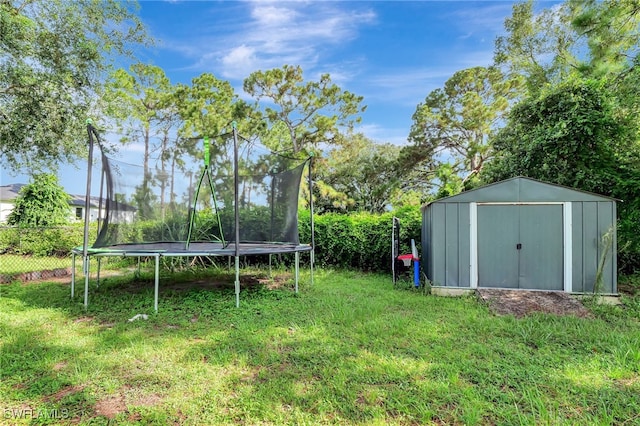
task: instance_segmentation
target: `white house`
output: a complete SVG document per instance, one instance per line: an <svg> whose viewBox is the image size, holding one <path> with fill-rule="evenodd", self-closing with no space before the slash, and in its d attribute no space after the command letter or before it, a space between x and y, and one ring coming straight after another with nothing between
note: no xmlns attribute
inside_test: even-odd
<svg viewBox="0 0 640 426"><path fill-rule="evenodd" d="M20 190L26 184L12 184L8 185L0 186L0 224L6 224L9 214L13 211L15 200L18 197ZM85 196L81 195L71 195L69 203L69 221L80 221L84 220L85 208ZM90 221L103 220L106 214L105 209L105 200L100 204L100 197L91 197L89 213ZM119 218L115 218L116 222L125 223L132 223L135 217L136 209L132 206L120 206Z"/></svg>

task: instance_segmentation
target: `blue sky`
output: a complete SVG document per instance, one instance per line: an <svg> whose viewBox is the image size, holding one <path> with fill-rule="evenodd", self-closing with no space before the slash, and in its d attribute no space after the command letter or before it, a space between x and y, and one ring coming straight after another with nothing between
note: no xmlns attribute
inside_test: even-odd
<svg viewBox="0 0 640 426"><path fill-rule="evenodd" d="M142 2L140 14L153 36L159 40L158 46L142 53L142 59L162 67L173 82L188 83L192 77L207 72L229 81L241 92L242 80L254 71L271 69L286 64L302 66L306 79L317 79L320 74L328 72L337 85L363 97L367 110L362 118L362 132L377 141L405 144L415 107L433 90L441 86L455 71L474 66L491 64L495 37L502 32L504 19L511 14L512 2L502 1L381 1L245 2L175 2Z"/></svg>
<svg viewBox="0 0 640 426"><path fill-rule="evenodd" d="M242 82L251 72L289 65L301 65L306 80L317 79L322 73L329 73L333 81L341 87L363 97L367 109L358 130L377 142L405 145L416 107L431 91L442 86L456 71L475 66L486 66L492 63L495 38L503 32L505 18L511 15L513 1L307 1L285 2L253 1L141 1L139 14L152 36L159 41L154 47L147 49L139 48L135 53L138 60L162 67L173 83L189 83L192 78L206 72L229 81L243 97ZM63 185L70 193L82 193L86 165L79 163L78 168L62 167L59 175ZM9 176L2 171L0 184L28 181L28 176ZM542 2L541 7L549 7L554 3ZM131 155L141 155L131 146ZM123 60L117 64L124 67L128 64Z"/></svg>

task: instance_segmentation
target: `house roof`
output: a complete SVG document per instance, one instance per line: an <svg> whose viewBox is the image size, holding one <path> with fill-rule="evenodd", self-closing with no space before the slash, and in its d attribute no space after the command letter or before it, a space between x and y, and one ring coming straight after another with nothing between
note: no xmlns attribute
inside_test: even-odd
<svg viewBox="0 0 640 426"><path fill-rule="evenodd" d="M0 201L9 201L11 202L18 197L20 190L27 184L17 183L8 185L0 186ZM75 207L85 207L85 195L75 195L71 194L70 196L69 205ZM135 207L120 202L119 209L125 211L136 211ZM91 207L98 207L100 204L100 197L92 196L90 199L90 203ZM102 205L104 206L107 201L103 199Z"/></svg>
<svg viewBox="0 0 640 426"><path fill-rule="evenodd" d="M10 201L16 198L22 187L23 187L27 184L16 183L8 185L0 186L0 201Z"/></svg>

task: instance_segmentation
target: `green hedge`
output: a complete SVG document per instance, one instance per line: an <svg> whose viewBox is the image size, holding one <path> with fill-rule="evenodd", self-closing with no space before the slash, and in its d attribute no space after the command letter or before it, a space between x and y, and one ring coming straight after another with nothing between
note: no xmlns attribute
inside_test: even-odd
<svg viewBox="0 0 640 426"><path fill-rule="evenodd" d="M410 240L415 239L420 254L421 226L421 216L419 207L412 207L388 213L375 215L366 213L315 215L315 258L318 265L339 268L348 268L371 271L389 271L391 259L391 242L392 216L400 217L401 222L400 253L411 253ZM83 242L83 223L66 226L46 228L0 227L0 253L41 256L67 256L73 247L81 246ZM640 211L627 208L632 213L619 222L618 235L618 267L621 273L631 273L640 271L640 228ZM157 222L147 221L138 224L129 230L138 238L144 237L148 240L161 239L167 236L160 231L166 232L167 224L162 228ZM311 242L309 211L299 211L300 242L305 243ZM91 224L90 244L95 241L96 223ZM213 222L204 226L202 230L218 228Z"/></svg>
<svg viewBox="0 0 640 426"><path fill-rule="evenodd" d="M315 230L315 257L317 265L344 268L350 268L368 271L391 271L392 217L397 216L401 220L400 243L400 253L411 253L410 239L414 239L420 253L421 227L421 218L419 208L415 207L383 214L356 213L347 215L332 213L314 216ZM300 212L299 217L300 239L304 244L310 240L309 212Z"/></svg>
<svg viewBox="0 0 640 426"><path fill-rule="evenodd" d="M341 268L348 268L371 271L390 271L392 220L393 216L399 217L401 222L400 240L401 244L400 253L411 253L410 240L414 238L419 249L420 244L421 222L419 207L388 213L375 215L366 213L315 215L315 257L317 265ZM0 253L42 256L67 256L73 247L81 246L83 242L83 224L52 228L24 228L10 227L0 228ZM140 223L129 231L139 237L143 236L149 241L161 239L161 231L167 231L156 222L147 221ZM309 211L299 211L300 242L305 243L311 242ZM92 223L90 243L95 241L96 225Z"/></svg>
<svg viewBox="0 0 640 426"><path fill-rule="evenodd" d="M0 253L23 255L46 256L56 256L60 257L69 255L72 248L82 245L83 241L83 233L84 227L82 223L75 225L54 227L0 227ZM92 228L95 236L95 226Z"/></svg>

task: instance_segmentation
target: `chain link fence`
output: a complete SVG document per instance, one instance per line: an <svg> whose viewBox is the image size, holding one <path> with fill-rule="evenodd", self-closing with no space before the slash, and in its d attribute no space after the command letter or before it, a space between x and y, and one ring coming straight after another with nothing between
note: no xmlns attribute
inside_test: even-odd
<svg viewBox="0 0 640 426"><path fill-rule="evenodd" d="M0 226L0 284L15 281L29 281L65 277L71 278L73 261L71 252L73 248L82 246L84 229L83 224L52 227L28 227ZM228 259L195 256L191 258L166 258L162 260L161 269L170 272L186 268L226 267ZM134 268L139 271L141 262L145 269L150 269L152 264L147 257L137 258L113 256L100 257L101 268L105 270L110 269ZM75 264L76 274L82 274L82 256L77 256ZM97 230L97 225L93 224L90 229L90 244L94 241ZM97 263L92 261L90 265L93 272L97 271Z"/></svg>
<svg viewBox="0 0 640 426"><path fill-rule="evenodd" d="M83 237L83 225L70 225L69 226L45 227L0 226L0 282L6 282L16 279L27 281L36 279L70 275L72 262L71 252L72 248L82 245Z"/></svg>

